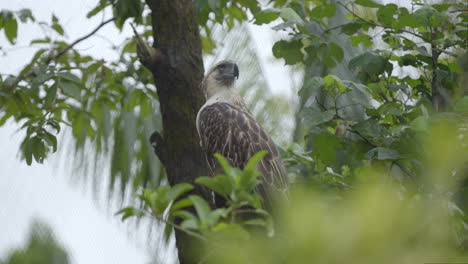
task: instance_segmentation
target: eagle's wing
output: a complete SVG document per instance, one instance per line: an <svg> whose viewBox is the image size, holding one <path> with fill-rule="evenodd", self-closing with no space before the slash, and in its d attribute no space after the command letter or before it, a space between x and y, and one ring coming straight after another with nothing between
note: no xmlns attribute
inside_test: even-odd
<svg viewBox="0 0 468 264"><path fill-rule="evenodd" d="M282 194L286 194L288 182L286 173L279 153L274 143L271 138L258 123L243 105L233 105L223 102L219 102L207 106L200 112L198 121L200 137L202 147L206 153L208 162L214 172L219 173L220 169L216 159L214 158L213 154L218 153L226 157L233 167L243 168L251 157L259 151L265 150L269 153L262 159L257 168L262 174L262 184L259 185L256 190L265 200L269 200L264 202L270 203L270 194L274 192L275 195Z"/></svg>

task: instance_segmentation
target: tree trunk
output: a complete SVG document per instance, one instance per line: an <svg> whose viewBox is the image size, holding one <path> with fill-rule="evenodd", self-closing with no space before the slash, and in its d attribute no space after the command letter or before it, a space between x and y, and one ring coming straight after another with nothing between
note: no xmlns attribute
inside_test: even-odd
<svg viewBox="0 0 468 264"><path fill-rule="evenodd" d="M165 167L168 179L171 185L184 182L191 183L199 176L208 175L206 163L199 144L199 140L195 122L198 110L203 105L205 98L199 86L202 80L204 72L201 41L194 7L192 1L172 0L148 0L146 1L152 12L152 22L154 42L150 57L144 64L152 71L159 96L163 127L161 133L156 132L152 135L150 140L158 157ZM181 264L197 263L197 257L191 253L195 239L175 229L176 240ZM196 193L206 197L202 189L195 189Z"/></svg>

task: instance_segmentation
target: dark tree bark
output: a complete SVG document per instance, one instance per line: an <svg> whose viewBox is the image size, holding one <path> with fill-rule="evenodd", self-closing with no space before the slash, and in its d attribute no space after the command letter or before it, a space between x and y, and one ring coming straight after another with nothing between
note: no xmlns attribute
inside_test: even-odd
<svg viewBox="0 0 468 264"><path fill-rule="evenodd" d="M163 128L162 133L155 132L150 139L156 154L165 167L168 179L171 185L185 182L192 183L196 177L209 174L200 146L195 123L197 112L204 102L204 96L199 86L203 78L204 70L202 56L202 49L197 20L192 1L186 0L148 0L146 1L152 12L152 22L154 42L153 47L148 49L145 57L140 55L141 62L152 71L157 89L161 109ZM201 242L175 229L176 241L179 253L180 264L197 263L198 257L194 255L193 244ZM206 197L202 189L195 189L196 193Z"/></svg>

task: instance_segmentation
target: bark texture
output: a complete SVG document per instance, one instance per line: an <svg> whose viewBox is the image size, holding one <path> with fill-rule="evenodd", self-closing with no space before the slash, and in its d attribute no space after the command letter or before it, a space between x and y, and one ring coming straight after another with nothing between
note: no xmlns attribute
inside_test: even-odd
<svg viewBox="0 0 468 264"><path fill-rule="evenodd" d="M152 71L157 89L161 110L163 126L163 131L154 133L150 139L156 154L165 167L168 178L171 185L183 182L192 183L197 176L208 175L206 163L199 144L199 140L195 122L198 111L205 101L203 93L199 88L204 72L202 56L202 49L197 20L192 1L186 0L148 0L146 1L152 12L152 22L154 42L152 49L146 53L146 58L141 58L144 65ZM176 244L178 248L180 264L197 263L197 258L192 246L199 241L176 230ZM207 197L201 188L194 191L205 197Z"/></svg>

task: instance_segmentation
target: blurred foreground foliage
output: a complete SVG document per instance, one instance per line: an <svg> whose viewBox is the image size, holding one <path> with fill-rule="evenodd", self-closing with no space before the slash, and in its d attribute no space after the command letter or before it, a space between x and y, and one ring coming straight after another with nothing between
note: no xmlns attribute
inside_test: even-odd
<svg viewBox="0 0 468 264"><path fill-rule="evenodd" d="M258 161L265 153L256 154L243 171L230 167L222 157L218 157L225 170L226 175L199 178L196 182L206 186L228 200L226 207L213 209L200 197L191 195L183 199L183 194L193 188L190 184L180 184L173 187L159 187L156 191L144 190L138 197L144 202L143 210L131 207L120 210L123 219L133 216L148 216L160 219L169 226L184 231L200 240L194 251L204 253L204 263L303 263L307 262L328 263L460 263L468 259L467 245L468 231L465 212L455 203L461 183L468 180L468 127L460 127L459 123L444 121L431 122L423 136L413 139L423 146L422 173L418 178L404 184L394 176L405 177L400 170L398 175L390 172L383 166L365 166L355 170L353 186L338 192L317 184L297 184L292 186L290 200L279 200L274 210L274 224L270 214L261 209L257 195L251 192L259 181L254 179L258 176L254 169ZM242 213L248 213L251 218L243 218ZM190 212L190 207L194 208L195 215ZM182 219L179 226L176 219ZM262 228L252 229L251 225ZM252 212L257 216L253 219Z"/></svg>

